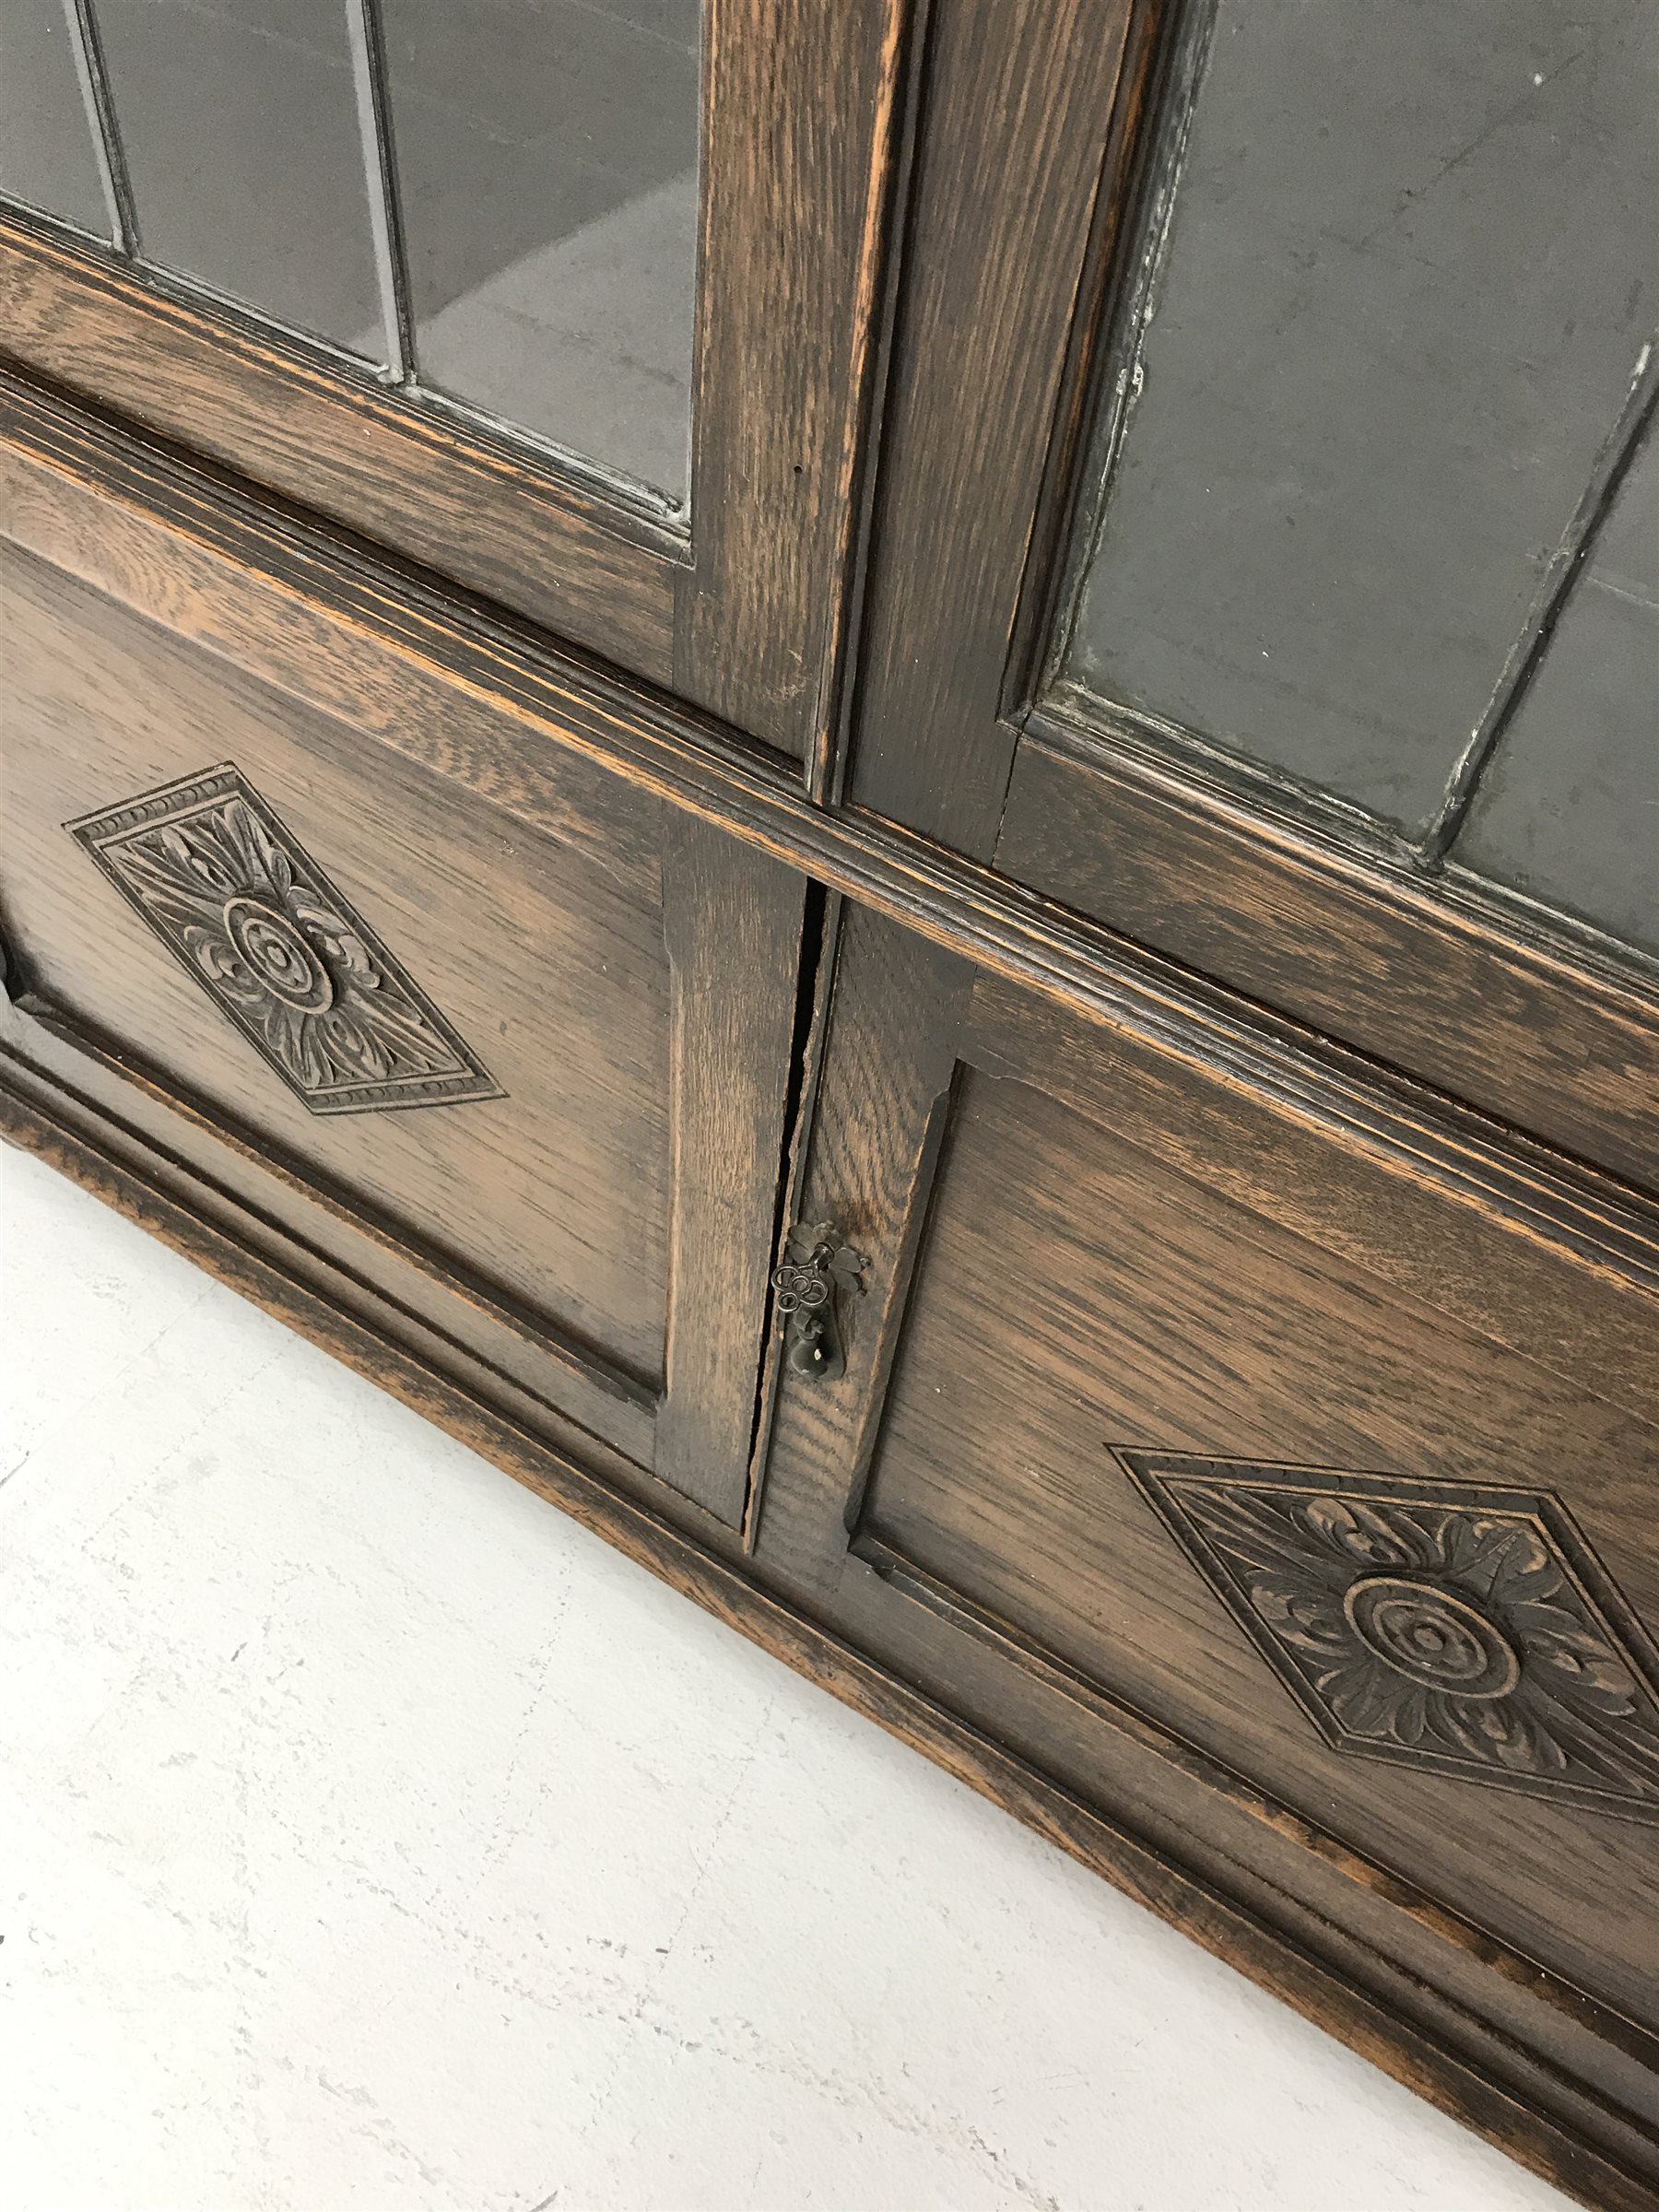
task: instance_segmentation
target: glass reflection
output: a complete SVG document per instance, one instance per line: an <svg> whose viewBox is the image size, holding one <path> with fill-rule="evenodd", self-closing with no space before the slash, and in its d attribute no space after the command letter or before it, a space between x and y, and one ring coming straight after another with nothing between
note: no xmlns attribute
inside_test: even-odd
<svg viewBox="0 0 1659 2212"><path fill-rule="evenodd" d="M385 352L347 21L343 0L97 0L106 60L147 258L209 286L282 324L382 361Z"/></svg>
<svg viewBox="0 0 1659 2212"><path fill-rule="evenodd" d="M1659 292L1659 14L1642 0L1498 0L1347 6L1336 0L1222 0L1141 360L1142 375L1069 653L1067 673L1089 690L1165 719L1412 830L1432 818L1453 762L1480 720L1547 566L1618 416Z"/></svg>
<svg viewBox="0 0 1659 2212"><path fill-rule="evenodd" d="M388 0L383 18L395 155L420 381L683 500L687 486L696 249L700 0Z"/></svg>
<svg viewBox="0 0 1659 2212"><path fill-rule="evenodd" d="M118 177L134 202L136 238L117 247L291 330L324 339L380 368L386 382L446 397L683 503L688 492L698 218L701 0L83 0L97 10ZM89 128L68 27L76 2L11 0L0 40L0 192L110 239L96 121Z"/></svg>
<svg viewBox="0 0 1659 2212"><path fill-rule="evenodd" d="M95 134L83 96L72 30L73 0L8 0L0 13L0 194L108 240L112 231Z"/></svg>
<svg viewBox="0 0 1659 2212"><path fill-rule="evenodd" d="M1629 475L1567 604L1545 657L1482 781L1453 858L1545 903L1575 913L1618 938L1659 955L1659 444L1651 437Z"/></svg>

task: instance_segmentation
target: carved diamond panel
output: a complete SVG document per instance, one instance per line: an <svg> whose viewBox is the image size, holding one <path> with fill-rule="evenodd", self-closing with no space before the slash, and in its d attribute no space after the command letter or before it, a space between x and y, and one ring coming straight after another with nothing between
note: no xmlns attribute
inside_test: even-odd
<svg viewBox="0 0 1659 2212"><path fill-rule="evenodd" d="M226 764L65 825L112 883L304 1104L314 1113L346 1113L448 1103L502 1095L484 1065L234 766Z"/></svg>
<svg viewBox="0 0 1659 2212"><path fill-rule="evenodd" d="M1659 1658L1559 1500L1539 1493L1125 1451L1117 1455L1188 1557L1230 1610L1291 1694L1334 1748L1659 1822Z"/></svg>

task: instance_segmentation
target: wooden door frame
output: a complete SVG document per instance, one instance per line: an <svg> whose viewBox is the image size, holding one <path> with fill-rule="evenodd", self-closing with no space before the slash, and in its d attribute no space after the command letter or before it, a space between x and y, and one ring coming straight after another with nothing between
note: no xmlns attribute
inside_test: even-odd
<svg viewBox="0 0 1659 2212"><path fill-rule="evenodd" d="M863 431L877 341L910 12L909 0L798 0L781 9L759 0L707 0L689 518L659 511L594 467L569 467L347 371L329 348L286 336L171 276L26 214L0 217L0 356L397 552L714 715L822 781L841 643L843 586L856 535Z"/></svg>
<svg viewBox="0 0 1659 2212"><path fill-rule="evenodd" d="M969 9L935 15L884 414L876 532L867 571L857 707L831 782L850 820L895 824L1304 1023L1640 1184L1659 1183L1659 990L1638 958L1454 866L1419 867L1333 808L1311 808L1289 785L1173 748L1151 719L1098 708L1044 676L1045 641L1070 583L1073 518L1087 497L1098 401L1121 367L1117 335L1132 314L1166 133L1190 87L1213 0L1019 0L1004 39L985 42Z"/></svg>

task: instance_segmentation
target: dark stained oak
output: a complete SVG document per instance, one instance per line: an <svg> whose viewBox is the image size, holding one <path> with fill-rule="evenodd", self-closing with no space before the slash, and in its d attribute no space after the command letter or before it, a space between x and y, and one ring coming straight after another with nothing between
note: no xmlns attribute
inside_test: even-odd
<svg viewBox="0 0 1659 2212"><path fill-rule="evenodd" d="M1040 497L1062 366L1041 337L1053 324L1064 330L1078 282L1102 162L1099 131L1109 115L1133 14L1129 0L1006 0L935 9L928 53L929 91L916 158L907 266L883 425L886 461L865 610L865 694L847 779L851 799L979 859L990 857L1008 767L1008 746L996 723L1032 503Z"/></svg>
<svg viewBox="0 0 1659 2212"><path fill-rule="evenodd" d="M665 1352L666 1387L653 1464L658 1476L734 1526L744 1518L782 1139L782 1082L787 1074L794 1014L794 983L803 928L804 879L777 863L747 853L723 832L689 818L669 815L664 822L664 910L670 982L669 1073L673 1159L667 1263L672 1291ZM769 1081L766 1113L757 1115L757 1077Z"/></svg>
<svg viewBox="0 0 1659 2212"><path fill-rule="evenodd" d="M1601 522L1600 490L1635 449L1654 373L1641 302L1652 270L1603 265L1644 229L1645 199L1596 220L1587 169L1635 158L1641 97L1622 83L1606 94L1623 118L1618 148L1505 106L1491 128L1600 252L1593 284L1618 329L1537 331L1539 360L1484 331L1450 362L1465 283L1412 288L1413 260L1391 226L1437 219L1415 180L1472 87L1450 79L1445 100L1379 102L1356 138L1406 163L1391 217L1375 177L1347 180L1363 208L1304 207L1281 145L1243 133L1235 150L1271 207L1256 241L1231 229L1225 134L1187 221L1226 234L1231 292L1202 306L1215 358L1185 359L1192 321L1166 300L1170 208L1180 242L1182 163L1194 96L1202 117L1211 4L1045 11L1042 27L988 37L982 10L947 10L933 32L863 617L865 653L843 770L851 804L987 865L1022 887L1638 1182L1659 1176L1659 985L1651 954L1583 921L1601 847L1588 808L1624 824L1622 912L1641 910L1653 655L1626 645L1618 683L1605 653L1570 699L1559 645L1520 727L1551 779L1553 818L1530 838L1569 853L1583 884L1504 863L1530 902L1439 865L1435 841L1266 766L1244 772L1225 731L1189 730L1174 696L1095 697L1065 661L1078 579L1092 559L1100 482L1130 464L1143 374L1213 432L1203 463L1165 441L1165 503L1141 499L1136 535L1112 543L1119 601L1140 606L1139 629L1112 647L1203 688L1208 650L1182 597L1181 545L1191 539L1201 587L1260 609L1319 533L1352 530L1332 556L1353 619L1320 618L1308 589L1285 590L1283 636L1244 618L1229 649L1271 689L1297 639L1338 670L1368 590L1403 608L1418 582L1405 545L1424 503L1392 507L1384 434L1348 428L1291 483L1298 315L1351 253L1352 363L1325 394L1365 423L1366 368L1394 402L1430 415L1437 347L1465 437L1535 436L1548 452L1504 475L1455 453L1488 491L1482 527L1531 531L1499 547L1509 582L1541 573L1539 605L1512 607L1513 641L1487 625L1484 688L1441 697L1437 758L1451 767L1511 660L1521 669ZM1527 263L1524 190L1494 195L1489 176L1437 241L1475 265L1496 226L1511 265ZM1347 697L1333 677L1295 705L1310 745L1364 717L1360 639L1352 638ZM1294 9L1228 18L1224 38L1273 53L1253 81L1258 100L1294 65ZM1438 324L1406 339L1364 288L1369 251ZM1206 568L1206 512L1224 537L1253 500L1283 527ZM1585 374L1571 437L1528 378ZM1455 607L1434 607L1442 651L1479 662ZM1576 281L1571 257L1538 266L1539 313ZM1548 465L1563 540L1544 543L1534 486ZM1595 756L1621 763L1585 778L1586 729L1604 716ZM1401 65L1431 75L1438 47L1406 41ZM1427 671L1382 655L1421 704ZM1369 467L1370 506L1330 486ZM1654 53L1651 32L1631 24L1630 63ZM1484 408L1476 359L1504 387ZM1246 353L1228 359L1229 309ZM1437 41L1477 35L1449 18ZM1435 547L1458 523L1450 500ZM1539 36L1566 35L1540 10Z"/></svg>
<svg viewBox="0 0 1659 2212"><path fill-rule="evenodd" d="M1609 1752L1629 1751L1637 1779L1596 1806L1548 1794L1549 1759L1516 1749L1513 1768L1477 1754L1432 1773L1332 1751L1113 1456L1135 1449L1336 1470L1326 1488L1371 1474L1409 1477L1430 1502L1480 1488L1559 1493L1633 1609L1659 1615L1659 1565L1642 1504L1659 1473L1659 1399L1630 1388L1609 1404L1588 1374L1577 1389L1390 1295L1365 1275L1143 1161L1031 1088L971 1074L963 1084L862 1526L1131 1704L1181 1733L1533 1957L1659 2031L1659 1855L1631 1810L1659 1824L1659 1703L1605 1719ZM1340 1554L1290 1512L1270 1531L1260 1603L1282 1586L1310 1611ZM1351 1653L1355 1720L1378 1704L1377 1741L1410 1751L1410 1709L1388 1707L1388 1685L1411 1689L1345 1621L1328 1630L1331 1653ZM1552 1717L1546 1658L1533 1658L1541 1708L1525 1717L1540 1732ZM1520 1566L1490 1587L1497 1606L1526 1603ZM1600 1953L1601 1929L1616 1909L1628 1938L1614 1957ZM1441 1633L1465 1633L1463 1614L1447 1603ZM1404 1580L1418 1555L1396 1540ZM1533 1796L1491 1784L1532 1779Z"/></svg>
<svg viewBox="0 0 1659 2212"><path fill-rule="evenodd" d="M1292 824L1265 825L1221 793L1202 792L1146 758L1047 742L1031 731L1018 749L997 849L997 867L1069 909L1147 939L1200 971L1228 976L1253 997L1389 1060L1507 1120L1640 1182L1653 1180L1659 1154L1659 993L1480 900L1323 845Z"/></svg>
<svg viewBox="0 0 1659 2212"><path fill-rule="evenodd" d="M1068 1771L1132 1794L1138 1818L1198 1831L1241 1872L1267 1866L1344 1929L1493 2026L1596 2118L1652 2185L1659 2179L1659 1903L1651 1839L1659 1816L1659 1554L1646 1501L1659 1471L1659 1225L1651 1210L1575 1180L1550 1192L1525 1154L1465 1140L1437 1155L1426 1127L1303 1129L1294 1080L1235 1087L1225 1067L1163 1054L997 978L945 988L911 938L854 908L845 921L803 1204L858 1219L889 1281L853 1309L848 1377L830 1386L781 1385L758 1556L832 1617ZM1381 1749L1337 1748L1287 1687L1297 1644L1242 1630L1239 1608L1162 1522L1131 1468L1138 1453L1171 1484L1236 1474L1274 1489L1393 1514L1418 1547L1382 1573L1450 1588L1424 1633L1474 1633L1446 1545L1489 1543L1508 1560L1488 1600L1524 1644L1534 1575L1554 1576L1584 1652L1630 1691L1575 1714L1577 1657L1557 1672L1554 1644L1527 1646L1524 1700L1501 1707L1518 1735L1512 1771L1487 1747L1427 1760L1380 1660L1348 1633L1357 1688L1338 1714L1387 1738ZM1294 1520L1304 1609L1345 1555ZM1281 1527L1266 1550L1269 1623L1289 1543ZM1552 1726L1577 1745L1559 1786ZM1159 1780L1126 1766L1131 1742L1158 1766ZM1489 1688L1514 1693L1494 1642ZM887 1195L874 1218L862 1194L878 1172Z"/></svg>
<svg viewBox="0 0 1659 2212"><path fill-rule="evenodd" d="M490 1356L513 1382L735 1524L743 1513L799 949L802 878L625 786L571 838L527 826L437 769L371 746L359 726L307 707L17 550L0 550L0 603L9 651L5 703L6 806L0 861L12 994L23 1001L13 1049L56 1069L79 1060L146 1100L188 1159L210 1159L274 1213L423 1318Z"/></svg>
<svg viewBox="0 0 1659 2212"><path fill-rule="evenodd" d="M342 712L381 742L464 781L524 822L577 839L618 867L631 855L623 779L660 794L892 914L942 945L971 944L980 961L1061 998L1160 1027L1171 1008L1217 1037L1238 1027L1206 1006L1204 990L1100 929L1030 898L924 840L900 835L857 810L826 814L730 737L449 602L246 494L232 496L179 463L0 379L0 515L16 541L301 700ZM1595 1077L1586 1107L1572 1115L1575 1147L1642 1181L1659 1180L1659 1042L1636 1014L1624 1017L1606 1043L1584 1043ZM1546 1062L1547 1083L1527 1080L1530 1053L1517 1053L1514 1082L1484 1104L1519 1125L1571 1109L1571 1095ZM1507 1027L1550 1038L1557 1018L1571 1041L1579 989L1523 996ZM1477 1028L1490 993L1477 991L1459 1008L1460 1025ZM1503 1031L1479 1065L1504 1069Z"/></svg>
<svg viewBox="0 0 1659 2212"><path fill-rule="evenodd" d="M594 644L649 681L671 678L676 576L684 549L656 531L642 543L588 490L561 484L478 440L464 441L445 419L394 406L371 386L356 384L232 322L154 291L122 270L17 226L0 223L0 353L308 504L577 641Z"/></svg>
<svg viewBox="0 0 1659 2212"><path fill-rule="evenodd" d="M1127 446L1212 0L712 1L706 16L690 512L521 446L24 219L0 222L0 1133L34 1148L1594 2206L1659 2204L1659 995L1641 950L1482 839L1518 761L1574 787L1536 669L1575 625L1575 578L1623 593L1634 573L1613 527L1651 420L1652 364L1639 371L1559 546L1535 548L1539 595L1428 840L1230 756L1152 703L1103 702L1066 674L1065 641L1102 488ZM834 1289L845 1371L812 1381L788 1365L776 1269L805 1222L857 1255ZM1179 629L1181 565L1148 595ZM1129 665L1151 626L1090 648ZM1374 127L1442 125L1394 100ZM1324 221L1283 178L1287 219Z"/></svg>

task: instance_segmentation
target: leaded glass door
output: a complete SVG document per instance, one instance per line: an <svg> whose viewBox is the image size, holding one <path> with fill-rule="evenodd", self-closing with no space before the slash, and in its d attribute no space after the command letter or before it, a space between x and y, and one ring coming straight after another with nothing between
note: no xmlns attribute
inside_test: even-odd
<svg viewBox="0 0 1659 2212"><path fill-rule="evenodd" d="M1659 393L1659 12L1644 4L1359 7L1200 0L1115 18L1124 43L1079 37L1060 53L1031 30L1018 85L947 32L949 99L927 119L911 325L962 329L964 345L910 352L888 406L895 530L877 549L868 683L845 788L853 802L973 855L1030 888L1503 1118L1630 1174L1653 1174L1653 1018L1659 961L1659 634L1654 415Z"/></svg>
<svg viewBox="0 0 1659 2212"><path fill-rule="evenodd" d="M14 0L0 26L0 343L17 361L278 489L713 713L770 748L810 764L825 749L856 438L867 368L897 47L889 6L759 7L729 0Z"/></svg>

